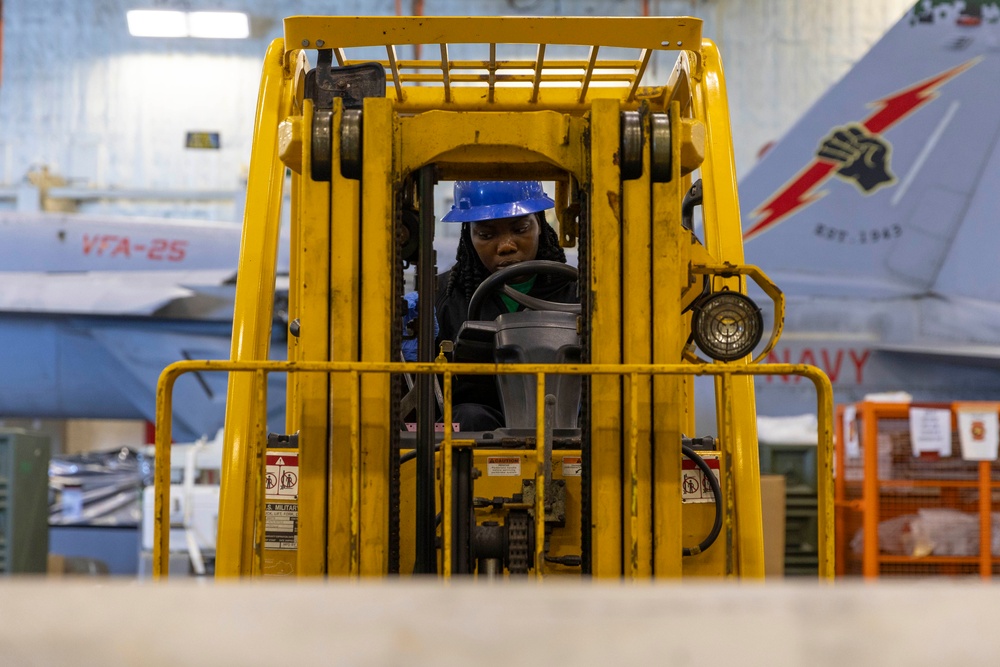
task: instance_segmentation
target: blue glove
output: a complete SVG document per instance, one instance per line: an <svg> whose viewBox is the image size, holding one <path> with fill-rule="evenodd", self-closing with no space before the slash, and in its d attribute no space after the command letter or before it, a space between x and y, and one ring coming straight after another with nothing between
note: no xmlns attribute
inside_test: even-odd
<svg viewBox="0 0 1000 667"><path fill-rule="evenodd" d="M404 359L407 361L417 361L418 355L417 327L418 307L418 292L414 291L403 295L407 305L407 311L404 315L403 320L403 330L402 343L401 347ZM433 325L434 336L437 337L439 329L438 322L435 313Z"/></svg>

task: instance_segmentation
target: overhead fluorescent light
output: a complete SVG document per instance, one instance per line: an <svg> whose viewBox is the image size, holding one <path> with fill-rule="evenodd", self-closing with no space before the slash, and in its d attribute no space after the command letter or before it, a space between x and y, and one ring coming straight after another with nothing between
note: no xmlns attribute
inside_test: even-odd
<svg viewBox="0 0 1000 667"><path fill-rule="evenodd" d="M249 20L246 13L238 12L190 12L159 10L128 10L127 19L130 35L142 37L182 37L238 39L249 37Z"/></svg>
<svg viewBox="0 0 1000 667"><path fill-rule="evenodd" d="M216 12L196 11L188 14L188 20L189 36L199 38L217 38L240 39L249 37L249 23L247 14L240 12Z"/></svg>
<svg viewBox="0 0 1000 667"><path fill-rule="evenodd" d="M187 17L185 12L161 10L128 10L127 15L128 28L131 35L143 37L186 37L188 33Z"/></svg>

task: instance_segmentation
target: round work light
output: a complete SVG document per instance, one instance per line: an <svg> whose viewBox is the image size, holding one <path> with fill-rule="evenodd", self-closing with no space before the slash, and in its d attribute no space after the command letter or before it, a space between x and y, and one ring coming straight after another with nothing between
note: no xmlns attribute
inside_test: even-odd
<svg viewBox="0 0 1000 667"><path fill-rule="evenodd" d="M694 341L702 351L713 359L720 361L730 361L744 357L752 351L760 341L763 333L763 318L759 308L749 297L737 292L724 291L714 293L705 298L693 308L692 333Z"/></svg>

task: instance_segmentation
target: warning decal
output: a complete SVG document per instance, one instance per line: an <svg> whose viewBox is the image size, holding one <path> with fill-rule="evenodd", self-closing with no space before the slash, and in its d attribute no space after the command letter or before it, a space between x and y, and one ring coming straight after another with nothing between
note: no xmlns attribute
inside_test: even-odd
<svg viewBox="0 0 1000 667"><path fill-rule="evenodd" d="M296 500L298 493L298 453L277 452L273 450L269 450L266 455L265 494L267 499L286 500Z"/></svg>
<svg viewBox="0 0 1000 667"><path fill-rule="evenodd" d="M521 458L518 456L489 456L487 459L487 476L504 476L517 477L521 476Z"/></svg>
<svg viewBox="0 0 1000 667"><path fill-rule="evenodd" d="M715 498L710 484L705 474L692 460L685 458L682 462L682 503L703 503L714 502ZM719 481L720 475L720 466L718 454L706 454L701 456Z"/></svg>
<svg viewBox="0 0 1000 667"><path fill-rule="evenodd" d="M265 506L265 549L282 550L293 550L297 549L298 518L297 503L275 503L267 502Z"/></svg>
<svg viewBox="0 0 1000 667"><path fill-rule="evenodd" d="M565 477L580 477L582 473L582 458L578 456L565 456L562 460L562 475Z"/></svg>

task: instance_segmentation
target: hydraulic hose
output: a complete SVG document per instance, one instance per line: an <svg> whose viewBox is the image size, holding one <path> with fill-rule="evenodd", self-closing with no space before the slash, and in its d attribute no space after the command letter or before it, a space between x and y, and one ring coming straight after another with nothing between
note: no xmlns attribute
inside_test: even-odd
<svg viewBox="0 0 1000 667"><path fill-rule="evenodd" d="M411 460L416 459L417 455L417 449L411 449L400 455L399 460L399 464L401 465ZM434 447L434 451L436 452L440 451L441 443L436 443Z"/></svg>
<svg viewBox="0 0 1000 667"><path fill-rule="evenodd" d="M689 459L693 461L704 474L712 489L715 501L715 521L709 534L699 545L693 548L683 548L682 555L687 556L696 555L704 551L714 543L721 531L722 523L722 495L720 485L713 472L702 457L691 447L682 443L682 453Z"/></svg>

